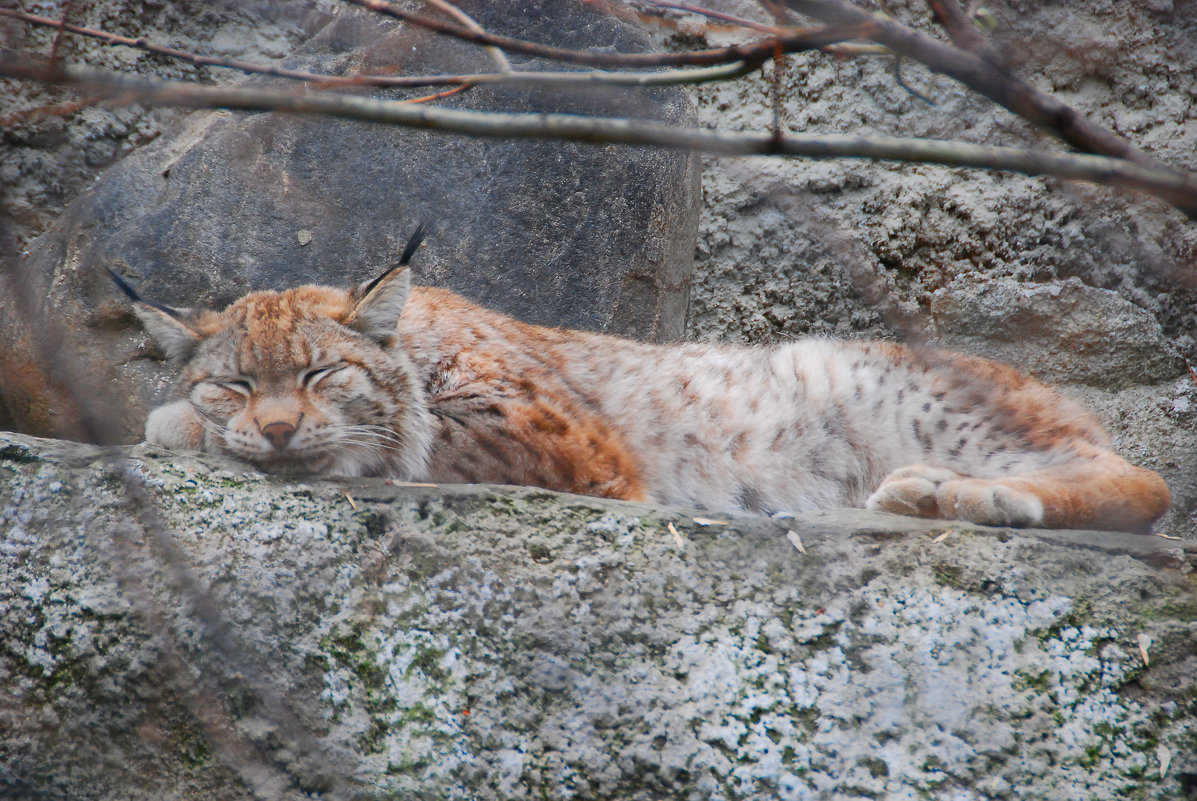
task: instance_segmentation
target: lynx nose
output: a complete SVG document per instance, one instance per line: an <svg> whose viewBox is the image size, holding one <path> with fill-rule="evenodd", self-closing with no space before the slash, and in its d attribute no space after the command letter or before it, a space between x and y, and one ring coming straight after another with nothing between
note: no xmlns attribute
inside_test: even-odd
<svg viewBox="0 0 1197 801"><path fill-rule="evenodd" d="M296 428L292 424L285 422L279 421L270 423L260 428L261 433L271 444L277 450L283 450L292 438L296 432Z"/></svg>

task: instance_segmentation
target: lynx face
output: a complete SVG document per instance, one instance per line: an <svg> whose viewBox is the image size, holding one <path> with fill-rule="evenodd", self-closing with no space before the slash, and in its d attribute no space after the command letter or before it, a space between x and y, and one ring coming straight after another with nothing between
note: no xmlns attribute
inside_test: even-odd
<svg viewBox="0 0 1197 801"><path fill-rule="evenodd" d="M182 311L144 303L122 283L135 302L135 312L170 359L180 365L179 400L153 410L147 422L146 440L168 447L222 452L246 460L269 472L353 476L378 474L410 478L422 475L428 456L432 425L420 382L408 357L396 344L396 324L410 290L406 262L419 239L415 237L399 266L378 279L347 291L307 285L283 292L258 292L245 296L221 313Z"/></svg>
<svg viewBox="0 0 1197 801"><path fill-rule="evenodd" d="M407 463L405 472L418 472L419 449L426 446L409 432L417 428L423 403L405 357L323 315L286 315L286 311L302 311L305 292L249 298L225 314L234 318L232 325L202 343L184 371L187 399L209 446L250 462L268 472L365 475L383 471L394 462ZM257 321L291 316L292 325L271 325L269 338L251 339L245 324L236 320L243 310L245 317Z"/></svg>

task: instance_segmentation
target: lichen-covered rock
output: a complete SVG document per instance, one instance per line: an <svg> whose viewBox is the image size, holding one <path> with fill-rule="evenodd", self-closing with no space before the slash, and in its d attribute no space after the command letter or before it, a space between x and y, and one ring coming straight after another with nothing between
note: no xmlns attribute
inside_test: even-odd
<svg viewBox="0 0 1197 801"><path fill-rule="evenodd" d="M697 518L686 512L515 488L392 486L382 481L281 482L214 457L165 455L145 447L115 452L6 435L0 441L0 750L0 796L73 799L432 798L806 799L863 797L965 799L1184 798L1197 781L1197 551L1181 542L1129 535L984 529L848 511L777 520L747 517Z"/></svg>

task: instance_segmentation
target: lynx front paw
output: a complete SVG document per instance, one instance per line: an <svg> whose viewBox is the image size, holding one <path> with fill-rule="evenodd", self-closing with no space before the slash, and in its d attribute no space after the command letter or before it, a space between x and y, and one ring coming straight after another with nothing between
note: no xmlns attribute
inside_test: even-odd
<svg viewBox="0 0 1197 801"><path fill-rule="evenodd" d="M146 419L145 442L171 449L186 450L201 450L204 442L204 429L202 419L188 400L180 400L155 408Z"/></svg>

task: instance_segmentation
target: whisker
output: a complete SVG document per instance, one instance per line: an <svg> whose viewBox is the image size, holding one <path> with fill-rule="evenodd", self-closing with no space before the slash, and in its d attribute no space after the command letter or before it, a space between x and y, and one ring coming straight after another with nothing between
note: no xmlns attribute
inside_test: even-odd
<svg viewBox="0 0 1197 801"><path fill-rule="evenodd" d="M348 425L340 427L339 432L343 436L364 436L372 439L387 440L398 442L404 442L405 440L392 430L384 426L370 425Z"/></svg>
<svg viewBox="0 0 1197 801"><path fill-rule="evenodd" d="M223 439L225 434L228 430L227 426L216 421L201 413L198 417L201 427L208 432L216 435Z"/></svg>
<svg viewBox="0 0 1197 801"><path fill-rule="evenodd" d="M405 449L399 445L390 444L383 442L364 440L344 439L331 444L327 447L334 447L346 450L353 448L359 448L373 450L395 452L400 452Z"/></svg>

